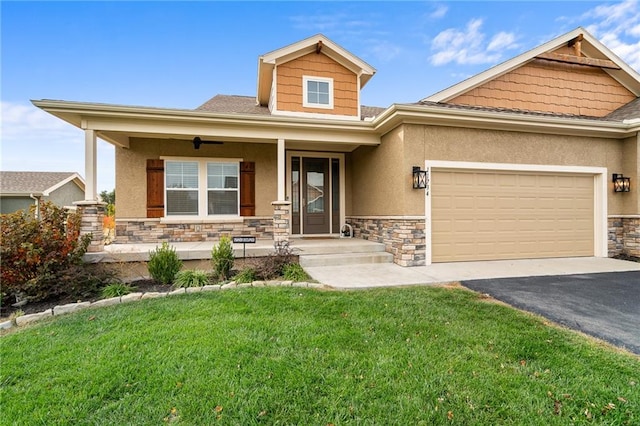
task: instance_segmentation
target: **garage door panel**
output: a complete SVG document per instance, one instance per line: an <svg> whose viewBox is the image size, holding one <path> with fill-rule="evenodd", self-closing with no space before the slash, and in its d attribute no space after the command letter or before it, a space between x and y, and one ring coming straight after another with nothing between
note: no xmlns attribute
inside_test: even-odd
<svg viewBox="0 0 640 426"><path fill-rule="evenodd" d="M499 259L536 258L567 256L592 256L594 248L594 176L580 175L491 171L435 170L432 175L432 261L453 261Z"/></svg>

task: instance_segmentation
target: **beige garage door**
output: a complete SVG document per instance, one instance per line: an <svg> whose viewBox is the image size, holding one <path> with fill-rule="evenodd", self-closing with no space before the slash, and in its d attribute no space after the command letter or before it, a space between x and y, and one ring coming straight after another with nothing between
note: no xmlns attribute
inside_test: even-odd
<svg viewBox="0 0 640 426"><path fill-rule="evenodd" d="M589 175L550 174L517 172L457 170L437 170L432 173L432 262L438 262L583 256L594 256L594 177Z"/></svg>

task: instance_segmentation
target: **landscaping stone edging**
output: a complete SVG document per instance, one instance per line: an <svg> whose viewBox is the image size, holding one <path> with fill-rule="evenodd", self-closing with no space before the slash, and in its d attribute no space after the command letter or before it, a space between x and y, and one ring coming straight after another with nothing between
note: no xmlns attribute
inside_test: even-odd
<svg viewBox="0 0 640 426"><path fill-rule="evenodd" d="M304 282L282 281L255 281L251 283L239 283L232 282L222 285L208 285L201 287L195 287L181 288L167 292L163 292L131 293L123 296L104 299L93 302L81 302L62 305L58 305L52 308L41 312L19 316L7 321L0 323L0 330L5 330L33 323L49 317L58 316L90 308L95 308L148 299L200 292L216 291L243 288L260 287L289 287L323 289L329 289L330 287L323 284Z"/></svg>

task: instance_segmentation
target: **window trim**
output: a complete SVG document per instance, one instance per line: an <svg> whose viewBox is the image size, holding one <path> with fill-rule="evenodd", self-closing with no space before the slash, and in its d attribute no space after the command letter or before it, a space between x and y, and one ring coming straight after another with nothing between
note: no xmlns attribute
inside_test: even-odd
<svg viewBox="0 0 640 426"><path fill-rule="evenodd" d="M325 77L309 76L303 75L303 107L308 108L334 109L334 82L333 78ZM308 100L308 82L321 82L328 83L329 89L328 88L329 104L310 103Z"/></svg>
<svg viewBox="0 0 640 426"><path fill-rule="evenodd" d="M165 162L164 195L165 197L164 218L171 221L180 220L213 220L236 219L241 217L240 212L240 163L244 160L240 158L214 158L192 157L160 157ZM168 209L167 184L166 173L167 163L172 162L196 162L198 165L198 215L168 215ZM208 192L207 163L232 163L237 165L237 171L238 187L234 189L237 193L237 214L208 214Z"/></svg>

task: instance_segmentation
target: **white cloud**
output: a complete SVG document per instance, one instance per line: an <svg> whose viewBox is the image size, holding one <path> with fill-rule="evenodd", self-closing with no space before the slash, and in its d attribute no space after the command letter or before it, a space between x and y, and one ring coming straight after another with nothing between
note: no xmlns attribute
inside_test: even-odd
<svg viewBox="0 0 640 426"><path fill-rule="evenodd" d="M583 14L580 18L582 25L586 25L587 30L631 66L637 70L640 70L640 6L637 0L626 0L618 3L599 5Z"/></svg>
<svg viewBox="0 0 640 426"><path fill-rule="evenodd" d="M455 28L450 28L439 33L431 42L431 49L435 52L431 57L431 63L436 66L443 65L452 62L463 65L476 64L494 63L502 59L502 51L518 47L515 43L516 38L514 34L505 32L501 32L493 36L489 43L485 43L485 35L482 30L483 19L473 19L467 23L463 31Z"/></svg>
<svg viewBox="0 0 640 426"><path fill-rule="evenodd" d="M0 106L2 126L1 130L2 144L1 170L53 171L75 171L84 176L84 136L82 131L30 104L1 101ZM114 147L100 140L98 146L98 182L99 190L106 189L113 189L115 184L114 173Z"/></svg>
<svg viewBox="0 0 640 426"><path fill-rule="evenodd" d="M493 36L488 46L487 47L487 51L497 51L507 49L513 49L518 47L515 43L516 37L513 33L501 32Z"/></svg>
<svg viewBox="0 0 640 426"><path fill-rule="evenodd" d="M388 62L394 59L401 54L403 49L400 46L388 41L368 40L367 43L370 44L369 51L371 55L375 57L378 61L383 62Z"/></svg>
<svg viewBox="0 0 640 426"><path fill-rule="evenodd" d="M440 19L444 17L447 13L449 8L445 5L435 5L435 10L428 15L430 19Z"/></svg>

